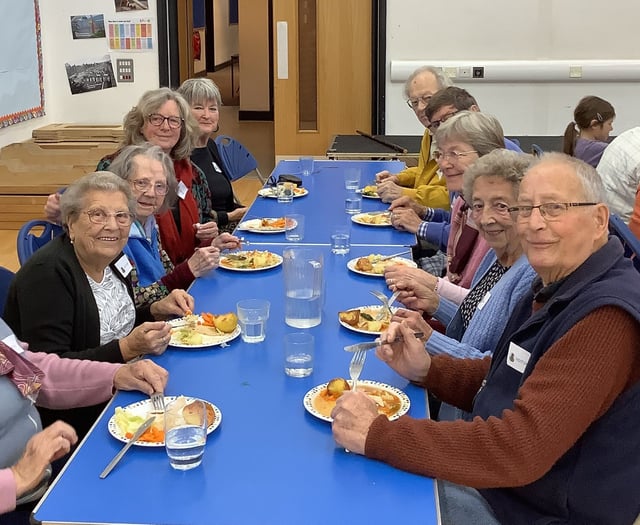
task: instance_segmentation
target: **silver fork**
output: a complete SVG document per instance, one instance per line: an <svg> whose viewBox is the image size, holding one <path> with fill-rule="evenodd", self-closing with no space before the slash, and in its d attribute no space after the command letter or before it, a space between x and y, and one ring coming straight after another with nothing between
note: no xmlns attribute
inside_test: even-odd
<svg viewBox="0 0 640 525"><path fill-rule="evenodd" d="M366 356L366 351L362 350L356 351L351 360L349 367L349 372L352 383L352 391L356 392L357 388L357 382L361 374Z"/></svg>
<svg viewBox="0 0 640 525"><path fill-rule="evenodd" d="M391 316L393 315L391 308L391 306L395 301L399 295L398 291L394 292L390 298L388 298L382 293L376 290L372 290L369 292L382 302L383 306L380 312L376 315L375 320L377 321L383 319L385 315L385 310L388 311Z"/></svg>
<svg viewBox="0 0 640 525"><path fill-rule="evenodd" d="M155 414L164 413L165 405L164 396L162 392L155 392L150 396L152 407L151 414Z"/></svg>

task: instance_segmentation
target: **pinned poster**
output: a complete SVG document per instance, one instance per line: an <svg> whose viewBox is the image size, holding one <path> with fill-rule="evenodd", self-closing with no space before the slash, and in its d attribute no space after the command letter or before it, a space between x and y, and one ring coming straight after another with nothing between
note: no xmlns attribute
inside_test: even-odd
<svg viewBox="0 0 640 525"><path fill-rule="evenodd" d="M113 51L149 51L153 50L153 27L151 19L141 19L115 20L107 20L107 32L109 45L109 49Z"/></svg>

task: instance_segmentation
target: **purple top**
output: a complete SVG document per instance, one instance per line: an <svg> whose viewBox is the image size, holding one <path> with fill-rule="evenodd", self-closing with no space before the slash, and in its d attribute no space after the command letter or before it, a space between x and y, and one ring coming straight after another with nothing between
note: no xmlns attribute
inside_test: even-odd
<svg viewBox="0 0 640 525"><path fill-rule="evenodd" d="M573 156L589 164L595 168L598 164L603 153L608 144L607 142L585 139L579 137L576 142Z"/></svg>

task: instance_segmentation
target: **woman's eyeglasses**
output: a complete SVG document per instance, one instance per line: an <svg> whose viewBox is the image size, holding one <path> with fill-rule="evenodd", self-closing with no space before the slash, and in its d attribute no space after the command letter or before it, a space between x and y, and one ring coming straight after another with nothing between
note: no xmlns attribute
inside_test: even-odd
<svg viewBox="0 0 640 525"><path fill-rule="evenodd" d="M452 151L450 152L442 152L436 149L433 153L433 157L436 161L445 160L449 159L450 162L456 162L461 158L477 152L476 150L472 150L461 152Z"/></svg>
<svg viewBox="0 0 640 525"><path fill-rule="evenodd" d="M107 213L106 211L99 209L92 209L84 212L93 224L104 225L108 222L110 217L114 217L118 226L130 226L133 221L133 215L128 212Z"/></svg>
<svg viewBox="0 0 640 525"><path fill-rule="evenodd" d="M508 210L516 219L523 220L530 218L534 209L538 209L542 218L548 221L551 221L560 217L571 207L580 207L597 205L599 203L587 202L571 203L545 203L538 205L524 205L511 207Z"/></svg>
<svg viewBox="0 0 640 525"><path fill-rule="evenodd" d="M470 206L471 213L474 217L478 217L483 214L485 209L491 210L494 214L502 216L509 216L511 208L507 204L503 202L497 202L490 205L486 205L479 203L475 203Z"/></svg>
<svg viewBox="0 0 640 525"><path fill-rule="evenodd" d="M132 180L131 182L135 189L141 192L146 192L149 188L153 187L155 194L162 196L168 194L168 185L160 183L153 184L147 179L138 179L136 180Z"/></svg>
<svg viewBox="0 0 640 525"><path fill-rule="evenodd" d="M177 129L181 127L183 123L183 119L179 117L173 116L164 116L160 114L151 114L147 116L148 122L154 126L159 127L163 125L166 120L170 129Z"/></svg>

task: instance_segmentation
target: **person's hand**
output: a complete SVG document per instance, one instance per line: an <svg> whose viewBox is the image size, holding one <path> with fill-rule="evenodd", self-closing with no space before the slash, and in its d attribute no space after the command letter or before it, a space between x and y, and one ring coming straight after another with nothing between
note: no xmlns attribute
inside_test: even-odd
<svg viewBox="0 0 640 525"><path fill-rule="evenodd" d="M164 392L165 387L168 379L168 371L149 360L141 360L121 366L116 372L114 379L114 388L121 390L138 390L148 395L158 392Z"/></svg>
<svg viewBox="0 0 640 525"><path fill-rule="evenodd" d="M409 326L414 333L420 332L424 335L419 338L424 342L427 342L433 332L433 328L425 320L421 312L405 309L396 309L392 315L391 322L401 323L403 322Z"/></svg>
<svg viewBox="0 0 640 525"><path fill-rule="evenodd" d="M68 453L72 447L78 440L75 430L65 422L57 421L31 437L27 443L23 454L16 464L11 467L16 485L16 500L20 497L36 487L41 480L48 465Z"/></svg>
<svg viewBox="0 0 640 525"><path fill-rule="evenodd" d="M399 291L398 299L402 304L408 308L425 312L432 315L439 306L440 298L438 294L434 291L438 281L438 278L427 272L416 268L410 268L400 265L394 265L385 269L384 277L390 290L394 291Z"/></svg>
<svg viewBox="0 0 640 525"><path fill-rule="evenodd" d="M375 403L365 394L361 392L354 392L346 391L339 397L331 414L333 420L332 425L332 430L336 443L352 452L360 454L364 454L367 434L372 423L379 415Z"/></svg>
<svg viewBox="0 0 640 525"><path fill-rule="evenodd" d="M377 184L377 192L381 199L385 203L390 203L394 200L402 196L403 188L390 179L387 179Z"/></svg>
<svg viewBox="0 0 640 525"><path fill-rule="evenodd" d="M413 335L414 329L410 325L408 320L400 323L392 322L387 330L379 336L383 344L376 349L376 356L387 364L394 370L407 379L413 381L423 382L427 375L431 364L431 357L424 347L424 343ZM398 336L402 337L402 341L395 343L388 343L394 341ZM423 333L426 329L420 328Z"/></svg>
<svg viewBox="0 0 640 525"><path fill-rule="evenodd" d="M193 255L189 258L187 263L190 270L194 277L200 277L206 274L213 269L218 268L220 257L220 249L215 246L206 246L204 247L196 248Z"/></svg>
<svg viewBox="0 0 640 525"><path fill-rule="evenodd" d="M397 176L396 176L392 174L388 171L384 170L375 174L375 182L378 183L388 179L393 179L397 180Z"/></svg>
<svg viewBox="0 0 640 525"><path fill-rule="evenodd" d="M220 251L225 250L236 250L241 248L241 242L239 238L229 233L225 232L216 237L211 245L218 247Z"/></svg>
<svg viewBox="0 0 640 525"><path fill-rule="evenodd" d="M399 208L390 213L390 219L393 226L400 231L406 231L414 234L418 232L419 227L423 221L412 209L406 208Z"/></svg>
<svg viewBox="0 0 640 525"><path fill-rule="evenodd" d="M47 200L44 207L44 214L47 220L54 223L59 224L61 219L60 206L60 193L55 193L48 196Z"/></svg>
<svg viewBox="0 0 640 525"><path fill-rule="evenodd" d="M228 219L231 222L236 222L241 220L244 216L248 209L247 207L239 207L241 208L237 208L232 211L227 213Z"/></svg>
<svg viewBox="0 0 640 525"><path fill-rule="evenodd" d="M393 200L388 208L392 211L396 211L398 209L405 208L413 210L419 217L423 217L426 212L426 207L420 204L415 200L408 196L405 195Z"/></svg>
<svg viewBox="0 0 640 525"><path fill-rule="evenodd" d="M162 354L166 349L170 341L171 335L171 328L169 324L163 321L158 321L154 322L146 322L134 328L130 334L119 340L120 350L124 360L128 361L141 355L149 354L158 355Z"/></svg>
<svg viewBox="0 0 640 525"><path fill-rule="evenodd" d="M193 311L195 303L194 298L185 291L181 289L174 289L168 296L151 304L150 310L152 316L156 319L165 319L176 316L181 317Z"/></svg>
<svg viewBox="0 0 640 525"><path fill-rule="evenodd" d="M199 223L193 225L195 230L195 235L198 240L203 241L208 241L214 239L218 234L218 228L217 224L213 220L203 224Z"/></svg>

